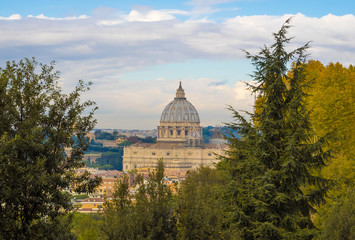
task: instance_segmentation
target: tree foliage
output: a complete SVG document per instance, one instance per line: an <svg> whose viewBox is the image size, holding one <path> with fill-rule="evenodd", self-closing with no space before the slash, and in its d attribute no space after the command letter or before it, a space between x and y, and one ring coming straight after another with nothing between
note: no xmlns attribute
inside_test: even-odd
<svg viewBox="0 0 355 240"><path fill-rule="evenodd" d="M18 62L7 62L6 67L0 69L0 208L0 238L9 239L49 239L60 238L53 236L56 218L62 213L71 209L70 194L63 190L73 188L78 192L90 192L99 183L99 179L90 179L88 173L81 175L75 174L74 169L83 166L81 159L84 151L89 146L85 134L94 127L93 113L96 108L92 101L81 102L80 94L88 90L89 86L80 81L72 93L64 94L59 85L59 72L54 71L53 64L47 65L39 64L33 59L25 59ZM65 148L71 149L70 155L65 154ZM88 108L92 108L85 116L84 113ZM73 135L77 138L74 142Z"/></svg>
<svg viewBox="0 0 355 240"><path fill-rule="evenodd" d="M329 152L323 150L324 138L315 138L309 120L309 115L304 102L306 95L304 91L305 83L305 75L304 66L308 44L289 52L284 49L291 39L285 35L290 26L288 20L278 32L274 34L275 43L269 47L265 46L256 56L246 52L247 56L253 63L256 69L253 75L256 84L248 86L254 93L262 96L259 111L249 114L256 124L249 122L231 107L236 122L229 125L232 129L237 129L241 139L229 137L230 146L226 156L219 164L219 168L227 173L229 184L227 191L231 205L229 217L232 226L240 230L243 239L312 239L316 233L314 225L311 220L311 213L315 211L313 206L322 202L329 186L328 181L313 174L314 170L324 167ZM292 74L288 74L288 65L294 60L291 70ZM306 190L305 185L311 186Z"/></svg>
<svg viewBox="0 0 355 240"><path fill-rule="evenodd" d="M107 201L106 206L103 230L108 239L176 239L176 221L174 216L173 203L173 196L169 187L164 182L164 167L163 160L160 159L155 170L149 173L149 177L145 180L141 175L135 180L138 188L137 192L132 197L129 192L128 176L124 177L122 181L117 183L113 195L113 200ZM133 205L132 201L133 197L135 201Z"/></svg>
<svg viewBox="0 0 355 240"><path fill-rule="evenodd" d="M175 213L177 218L178 239L236 239L231 237L231 235L224 227L224 213L225 203L223 199L223 191L224 181L218 170L205 167L200 167L198 171L193 171L189 172L188 176L181 184L178 192L177 201L177 205L175 209Z"/></svg>
<svg viewBox="0 0 355 240"><path fill-rule="evenodd" d="M104 215L102 224L101 229L107 239L137 239L137 235L136 228L134 220L135 216L135 210L134 206L132 202L132 197L129 192L129 179L127 175L124 175L122 180L115 183L113 195L111 200L105 202L104 207Z"/></svg>
<svg viewBox="0 0 355 240"><path fill-rule="evenodd" d="M353 119L355 119L354 100L355 68L351 65L347 68L339 63L331 63L325 66L320 61L309 61L306 66L306 80L311 87L306 91L309 93L306 100L308 109L312 110L310 117L313 128L316 133L321 136L330 133L332 137L329 140L329 147L334 153L330 163L318 173L322 176L333 180L337 184L328 194L326 203L317 209L318 213L315 218L315 222L322 232L319 239L352 239L354 236L354 231L355 219L354 202L349 199L354 198L355 178L355 161L354 156L355 134L353 124Z"/></svg>

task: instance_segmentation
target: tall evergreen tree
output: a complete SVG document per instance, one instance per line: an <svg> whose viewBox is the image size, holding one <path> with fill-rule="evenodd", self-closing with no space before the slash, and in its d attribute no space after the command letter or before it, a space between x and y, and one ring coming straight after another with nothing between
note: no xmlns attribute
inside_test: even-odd
<svg viewBox="0 0 355 240"><path fill-rule="evenodd" d="M85 136L94 126L93 112L96 108L91 101L82 102L79 97L82 92L88 90L88 86L81 81L72 93L64 94L59 85L59 73L55 71L53 65L40 65L33 59L25 59L18 62L8 62L5 69L0 68L0 204L0 239L62 239L57 235L66 233L61 229L68 224L59 226L57 217L72 208L70 201L70 193L63 191L72 187L78 192L91 192L99 183L99 179L90 179L90 174L78 175L73 170L84 165L81 161L84 151L88 146L88 142ZM84 111L90 107L94 108L85 116ZM70 154L65 154L65 148L71 149Z"/></svg>
<svg viewBox="0 0 355 240"><path fill-rule="evenodd" d="M228 174L229 185L227 189L227 199L230 205L227 216L231 226L239 230L243 239L311 239L316 235L316 230L311 220L311 215L314 210L313 206L323 200L329 185L328 181L314 175L314 170L324 166L329 153L322 150L324 139L315 139L309 120L309 113L306 109L304 102L305 96L304 89L305 85L304 66L308 44L289 52L284 49L292 38L285 36L290 26L288 19L278 32L273 34L275 41L270 47L265 46L256 56L246 52L247 57L251 60L256 69L252 75L256 84L248 85L252 92L260 96L259 107L255 113L249 113L254 123L248 121L231 107L236 122L228 124L232 129L237 130L240 138L229 137L229 150L217 167ZM291 74L287 74L290 62L294 62L290 70ZM307 184L311 190L304 189Z"/></svg>

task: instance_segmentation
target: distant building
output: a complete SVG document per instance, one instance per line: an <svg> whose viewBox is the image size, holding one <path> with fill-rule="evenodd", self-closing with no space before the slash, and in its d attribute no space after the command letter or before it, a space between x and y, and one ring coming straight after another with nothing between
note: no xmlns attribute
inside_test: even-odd
<svg viewBox="0 0 355 240"><path fill-rule="evenodd" d="M78 202L77 201L74 205L74 206L78 206L78 210L76 211L83 213L93 213L104 210L103 209L104 199L102 198L96 198L90 197Z"/></svg>
<svg viewBox="0 0 355 240"><path fill-rule="evenodd" d="M122 137L118 137L116 140L116 143L117 145L122 143L128 140L127 139L127 138Z"/></svg>
<svg viewBox="0 0 355 240"><path fill-rule="evenodd" d="M98 154L85 154L83 155L83 159L84 161L88 161L92 164L95 164L97 159L100 158L102 154L100 153L96 153Z"/></svg>
<svg viewBox="0 0 355 240"><path fill-rule="evenodd" d="M102 144L103 142L103 147L117 147L117 145L116 140L103 140Z"/></svg>
<svg viewBox="0 0 355 240"><path fill-rule="evenodd" d="M202 137L202 129L198 113L194 106L186 99L185 94L180 81L180 85L177 90L175 99L166 106L161 115L160 124L157 129L158 134L157 139L157 143L137 143L124 148L123 163L123 171L129 171L133 169L149 168L152 169L156 167L158 158L163 158L167 175L179 178L186 175L186 171L199 168L201 166L208 166L213 167L218 161L215 154L223 155L226 145L219 142L216 144L204 144Z"/></svg>
<svg viewBox="0 0 355 240"><path fill-rule="evenodd" d="M214 129L214 131L213 136L209 139L209 143L217 145L219 144L221 145L225 145L227 142L225 138L224 137L223 133L222 133L220 128L218 127Z"/></svg>

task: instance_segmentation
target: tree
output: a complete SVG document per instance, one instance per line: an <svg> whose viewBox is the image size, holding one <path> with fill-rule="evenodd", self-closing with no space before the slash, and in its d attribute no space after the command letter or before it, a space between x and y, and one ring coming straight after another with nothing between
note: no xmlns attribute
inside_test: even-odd
<svg viewBox="0 0 355 240"><path fill-rule="evenodd" d="M115 139L114 135L108 132L104 132L100 130L96 130L95 133L95 139L100 140L115 140Z"/></svg>
<svg viewBox="0 0 355 240"><path fill-rule="evenodd" d="M177 195L177 206L175 210L175 214L177 218L178 239L233 239L227 235L223 226L224 222L224 215L223 213L225 205L222 191L224 184L223 178L218 170L200 166L199 171L192 171L188 173L188 177L182 182Z"/></svg>
<svg viewBox="0 0 355 240"><path fill-rule="evenodd" d="M308 109L312 109L310 117L312 125L316 133L321 136L330 131L332 137L329 140L329 146L333 151L333 157L328 165L319 172L321 176L329 178L335 181L336 185L327 194L326 203L317 208L318 213L315 218L315 224L321 231L320 239L352 239L350 231L354 231L355 219L354 202L349 199L354 198L355 178L354 150L355 140L355 131L353 125L353 120L355 116L353 105L354 100L355 72L353 66L344 67L339 63L331 63L325 66L319 61L309 61L305 67L306 73L306 81L312 87L307 89L308 95L306 101Z"/></svg>
<svg viewBox="0 0 355 240"><path fill-rule="evenodd" d="M114 187L114 191L112 195L112 199L105 202L104 210L105 212L101 228L103 232L108 239L137 239L137 234L136 227L134 220L135 216L135 209L131 199L132 197L129 191L129 179L127 175L124 175L120 181L116 182Z"/></svg>
<svg viewBox="0 0 355 240"><path fill-rule="evenodd" d="M318 217L321 217L321 233L317 239L321 240L325 239L340 240L351 240L355 238L355 192L354 188L346 188L347 192L343 191L344 195L340 196L337 196L337 199L332 198L331 204L327 205L326 208L321 209L322 211Z"/></svg>
<svg viewBox="0 0 355 240"><path fill-rule="evenodd" d="M136 179L136 183L138 188L137 193L131 196L129 190L128 177L124 177L122 181L117 183L113 195L113 199L107 202L103 226L103 231L109 239L176 239L176 222L173 209L173 196L169 187L164 182L164 167L163 160L160 159L155 170L149 173L148 179L144 180L143 176L139 175ZM131 199L136 199L133 205Z"/></svg>
<svg viewBox="0 0 355 240"><path fill-rule="evenodd" d="M236 122L228 124L231 128L237 130L241 138L229 137L229 149L225 158L219 163L218 167L227 174L229 184L226 189L227 198L230 203L229 217L231 226L239 230L243 239L312 239L316 234L316 229L311 220L311 214L315 211L314 205L322 202L329 186L329 181L315 175L315 170L323 167L330 153L323 150L325 140L321 138L315 138L309 119L309 113L304 102L306 95L304 91L305 83L304 63L306 62L306 52L308 44L289 52L284 49L291 39L286 36L289 25L290 18L278 32L273 34L275 41L270 47L264 46L256 56L246 52L247 57L251 60L256 69L253 75L256 85L248 85L252 92L261 96L260 109L254 113L248 113L255 124L248 121L231 107ZM291 70L291 74L287 74L288 70L288 64L294 60Z"/></svg>
<svg viewBox="0 0 355 240"><path fill-rule="evenodd" d="M112 135L115 137L115 140L118 136L118 131L116 130L114 130Z"/></svg>
<svg viewBox="0 0 355 240"><path fill-rule="evenodd" d="M99 179L90 179L89 172L78 176L73 169L83 166L81 160L84 152L88 147L88 141L84 135L91 130L96 122L93 118L93 114L96 108L92 101L80 102L80 94L90 88L80 80L74 91L68 94L63 94L59 84L59 72L54 71L53 62L49 65L38 64L34 59L26 59L17 62L7 62L5 69L0 68L0 208L0 239L60 239L59 235L53 237L53 233L63 234L63 231L54 231L58 217L71 209L70 195L66 190L72 189L78 192L90 192L100 183ZM92 108L87 115L82 115L87 108Z"/></svg>
<svg viewBox="0 0 355 240"><path fill-rule="evenodd" d="M172 201L173 199L172 193L169 187L164 182L164 166L163 159L159 159L156 169L149 173L149 177L145 183L143 178L139 178L137 182L138 186L139 186L137 194L135 195L137 203L136 204L137 221L136 223L139 228L140 233L139 238L150 239L175 239L176 233L176 220L174 216Z"/></svg>
<svg viewBox="0 0 355 240"><path fill-rule="evenodd" d="M72 224L73 224L72 232L75 236L77 240L96 240L101 239L102 233L100 230L101 222L100 215L98 214L87 214L76 212L72 213L70 213L67 215L73 218Z"/></svg>

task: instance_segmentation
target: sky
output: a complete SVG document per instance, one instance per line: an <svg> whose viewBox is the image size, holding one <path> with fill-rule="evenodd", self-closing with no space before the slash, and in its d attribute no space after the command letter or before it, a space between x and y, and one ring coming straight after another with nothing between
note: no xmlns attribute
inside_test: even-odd
<svg viewBox="0 0 355 240"><path fill-rule="evenodd" d="M0 67L4 67L7 61L17 61L26 57L35 57L38 62L45 63L56 62L55 68L61 72L60 84L65 92L73 90L79 79L93 83L90 92L83 95L83 99L89 99L95 101L98 107L95 116L98 121L96 128L141 129L155 129L159 124L160 116L164 108L174 97L180 80L185 91L187 99L193 104L199 113L202 126L218 126L233 120L231 114L227 109L229 105L240 111L251 111L255 99L246 88L244 83L252 81L251 75L255 68L245 56L244 50L256 54L261 47L274 43L272 33L277 32L288 18L293 17L288 36L294 36L288 48L292 50L310 41L309 60L320 60L325 65L331 62L339 62L346 66L355 63L355 1L351 0L309 0L287 1L265 0L149 0L118 1L114 0L12 0L0 0Z"/></svg>

